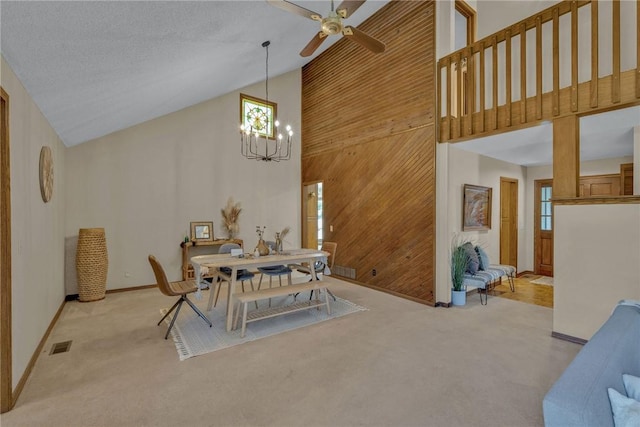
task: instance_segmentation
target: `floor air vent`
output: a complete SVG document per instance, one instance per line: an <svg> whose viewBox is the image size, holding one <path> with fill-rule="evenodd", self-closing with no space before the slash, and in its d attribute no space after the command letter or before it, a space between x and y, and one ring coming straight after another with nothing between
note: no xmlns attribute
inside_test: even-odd
<svg viewBox="0 0 640 427"><path fill-rule="evenodd" d="M54 343L49 354L50 355L67 352L69 351L72 341L66 341L64 342Z"/></svg>
<svg viewBox="0 0 640 427"><path fill-rule="evenodd" d="M331 271L336 275L352 279L356 279L356 269L347 267L336 265L335 264Z"/></svg>

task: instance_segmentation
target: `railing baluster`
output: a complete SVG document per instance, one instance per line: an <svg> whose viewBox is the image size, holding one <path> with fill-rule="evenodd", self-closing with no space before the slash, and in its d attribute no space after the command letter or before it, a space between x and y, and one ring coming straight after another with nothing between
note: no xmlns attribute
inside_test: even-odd
<svg viewBox="0 0 640 427"><path fill-rule="evenodd" d="M479 119L479 132L485 132L485 87L486 83L485 78L485 46L484 42L480 42L480 49L479 53L480 57L480 75L479 79L480 89L480 96Z"/></svg>
<svg viewBox="0 0 640 427"><path fill-rule="evenodd" d="M577 3L575 0L571 2L571 111L576 112L578 109L578 16Z"/></svg>
<svg viewBox="0 0 640 427"><path fill-rule="evenodd" d="M462 94L463 90L462 83L462 54L458 54L456 64L457 65L456 69L457 75L456 74L457 84L457 89L456 93L457 103L457 115L458 133L458 137L462 136L463 125L462 112Z"/></svg>
<svg viewBox="0 0 640 427"><path fill-rule="evenodd" d="M446 66L447 86L447 105L446 124L448 132L448 139L452 139L452 122L451 117L453 113L452 96L451 90L453 85L452 79L451 66L451 57L448 57Z"/></svg>
<svg viewBox="0 0 640 427"><path fill-rule="evenodd" d="M467 134L473 134L473 114L475 111L475 63L474 58L473 51L470 46L467 51L468 52L467 63L467 98L468 100L466 114L468 115L467 122Z"/></svg>
<svg viewBox="0 0 640 427"><path fill-rule="evenodd" d="M543 83L542 74L542 26L541 18L539 15L536 19L536 119L542 119L542 87Z"/></svg>
<svg viewBox="0 0 640 427"><path fill-rule="evenodd" d="M612 21L613 29L613 33L612 37L613 41L613 47L612 52L613 56L612 93L612 102L616 103L620 102L620 0L613 0L612 4L613 14L612 12L613 23Z"/></svg>
<svg viewBox="0 0 640 427"><path fill-rule="evenodd" d="M553 83L552 106L552 111L554 116L559 115L559 49L559 12L557 7L553 11Z"/></svg>
<svg viewBox="0 0 640 427"><path fill-rule="evenodd" d="M521 74L520 78L521 82L520 89L521 94L520 99L520 123L526 123L526 100L527 98L526 93L527 87L526 80L526 71L527 67L526 56L526 24L522 23L520 27L520 69Z"/></svg>
<svg viewBox="0 0 640 427"><path fill-rule="evenodd" d="M509 28L506 32L506 40L505 38L506 46L505 73L506 75L506 111L507 115L506 120L506 125L511 127L512 113L512 69L511 40L511 31Z"/></svg>
<svg viewBox="0 0 640 427"><path fill-rule="evenodd" d="M594 108L598 106L598 87L599 69L598 30L598 1L592 1L591 4L591 71L590 94L590 107Z"/></svg>
<svg viewBox="0 0 640 427"><path fill-rule="evenodd" d="M498 60L497 37L494 36L493 39L492 61L493 87L493 102L492 106L493 112L493 124L492 126L494 130L497 129L498 123Z"/></svg>

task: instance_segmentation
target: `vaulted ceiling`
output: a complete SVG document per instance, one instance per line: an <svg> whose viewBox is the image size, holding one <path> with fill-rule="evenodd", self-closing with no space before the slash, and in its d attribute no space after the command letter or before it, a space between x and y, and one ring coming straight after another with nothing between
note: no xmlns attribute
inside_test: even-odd
<svg viewBox="0 0 640 427"><path fill-rule="evenodd" d="M0 37L2 54L66 146L72 146L265 80L265 50L260 44L269 39L269 75L274 76L300 68L342 37L331 35L311 57L301 58L298 53L319 30L319 23L271 6L264 0L248 1L4 1L0 2ZM344 22L352 26L358 25L386 4L387 0L369 0ZM331 1L294 1L324 16L331 10Z"/></svg>

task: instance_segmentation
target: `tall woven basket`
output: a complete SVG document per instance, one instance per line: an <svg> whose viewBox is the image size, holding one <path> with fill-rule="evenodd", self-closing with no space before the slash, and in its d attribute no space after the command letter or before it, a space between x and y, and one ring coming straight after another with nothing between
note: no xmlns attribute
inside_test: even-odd
<svg viewBox="0 0 640 427"><path fill-rule="evenodd" d="M76 265L79 295L79 301L84 302L97 301L105 298L107 273L108 269L108 260L106 240L104 228L88 228L79 230L79 234L76 257Z"/></svg>

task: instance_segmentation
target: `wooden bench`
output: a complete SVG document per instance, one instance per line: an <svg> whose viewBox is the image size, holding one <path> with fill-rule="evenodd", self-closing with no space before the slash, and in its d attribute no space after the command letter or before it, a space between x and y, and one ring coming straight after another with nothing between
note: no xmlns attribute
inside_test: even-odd
<svg viewBox="0 0 640 427"><path fill-rule="evenodd" d="M319 308L326 305L327 314L331 315L327 285L328 280L321 280L283 286L241 293L234 296L234 306L236 300L238 304L233 325L233 329L237 329L237 324L241 308L242 308L242 324L241 337L245 337L246 324L252 322L285 314L313 308ZM267 299L279 296L294 295L305 291L324 291L324 301L317 299L296 302L290 305L282 307L273 307L263 310L258 310L248 313L248 304L260 300Z"/></svg>

